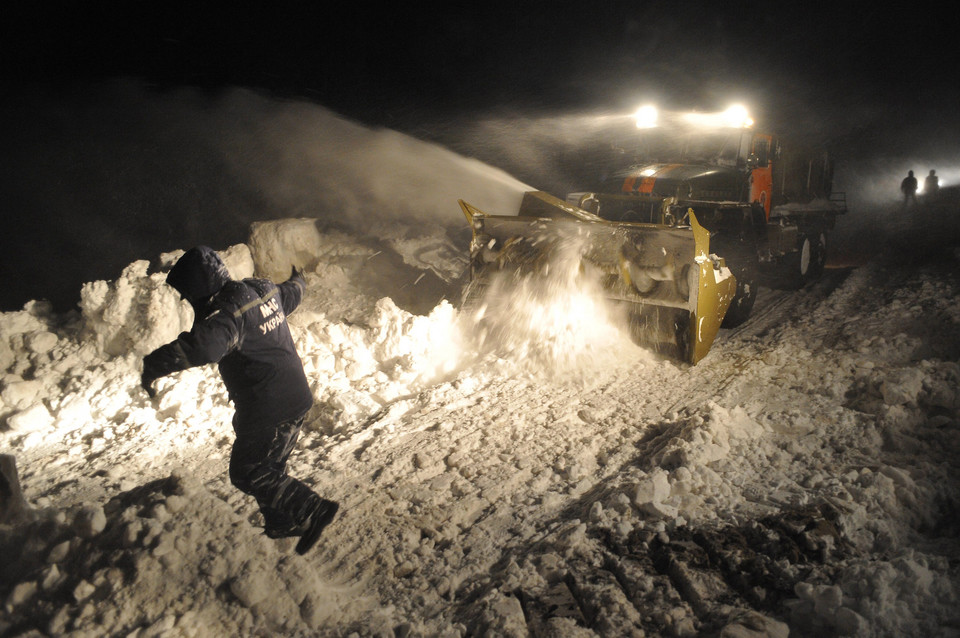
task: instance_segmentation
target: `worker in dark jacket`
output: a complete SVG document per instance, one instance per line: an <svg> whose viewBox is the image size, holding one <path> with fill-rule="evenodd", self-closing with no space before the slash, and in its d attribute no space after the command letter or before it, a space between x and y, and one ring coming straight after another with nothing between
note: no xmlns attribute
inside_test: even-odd
<svg viewBox="0 0 960 638"><path fill-rule="evenodd" d="M900 188L904 196L903 206L904 210L909 204L917 205L916 194L918 187L918 182L912 170L908 170L908 176L902 180Z"/></svg>
<svg viewBox="0 0 960 638"><path fill-rule="evenodd" d="M296 551L305 554L336 515L338 504L320 497L305 484L286 473L286 463L299 436L304 417L314 401L285 317L296 309L306 286L302 274L294 267L289 280L278 285L263 279L232 280L222 260L213 249L202 246L188 250L171 269L166 281L192 305L195 315L192 329L144 357L141 384L152 398L155 394L152 384L157 378L195 366L216 362L235 410L233 425L237 437L230 458L230 480L238 489L255 497L265 520L265 533L272 538L300 536Z"/></svg>
<svg viewBox="0 0 960 638"><path fill-rule="evenodd" d="M924 192L925 198L935 199L939 191L939 179L935 172L932 168L924 181Z"/></svg>

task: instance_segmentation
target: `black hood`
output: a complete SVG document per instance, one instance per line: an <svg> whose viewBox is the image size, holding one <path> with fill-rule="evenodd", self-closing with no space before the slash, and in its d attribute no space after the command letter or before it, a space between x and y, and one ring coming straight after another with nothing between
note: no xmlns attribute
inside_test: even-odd
<svg viewBox="0 0 960 638"><path fill-rule="evenodd" d="M217 253L211 248L204 246L199 246L186 251L173 267L169 273L166 280L168 284L178 291L196 309L203 306L206 301L220 290L231 278L225 265Z"/></svg>

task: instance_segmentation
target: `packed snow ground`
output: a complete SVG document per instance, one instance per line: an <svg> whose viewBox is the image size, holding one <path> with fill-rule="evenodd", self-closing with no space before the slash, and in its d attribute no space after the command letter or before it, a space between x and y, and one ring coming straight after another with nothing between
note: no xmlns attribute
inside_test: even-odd
<svg viewBox="0 0 960 638"><path fill-rule="evenodd" d="M231 410L214 368L193 369L161 381L155 401L138 388L140 357L191 324L190 311L163 282L165 270L180 253L164 254L155 273L145 261L132 264L114 281L84 286L80 315L54 316L40 302L2 316L2 451L16 455L29 511L19 522L2 527L1 633L8 635L555 635L801 635L927 636L959 633L956 457L960 441L960 276L960 254L954 248L921 263L871 262L859 268L831 270L820 284L793 293L763 289L753 320L736 331L723 330L711 354L695 367L660 359L634 345L601 314L557 313L529 297L515 296L502 316L485 316L481 325L444 300L423 316L404 311L390 298L398 267L358 238L301 218L255 224L248 244L222 251L235 278L259 273L281 279L292 261L307 269L308 295L290 321L317 401L289 470L343 507L316 550L303 557L261 534L255 505L226 482ZM444 236L415 236L382 237L414 272L437 274L425 298L463 266L463 257ZM518 326L509 339L498 338L497 322ZM575 289L549 299L567 309ZM360 280L385 282L381 290L357 286ZM537 326L518 319L539 312Z"/></svg>

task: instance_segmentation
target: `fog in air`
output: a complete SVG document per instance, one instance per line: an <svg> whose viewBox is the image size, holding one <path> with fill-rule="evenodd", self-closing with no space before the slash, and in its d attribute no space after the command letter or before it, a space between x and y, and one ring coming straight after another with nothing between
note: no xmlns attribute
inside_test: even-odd
<svg viewBox="0 0 960 638"><path fill-rule="evenodd" d="M5 280L14 284L3 292L3 309L17 309L28 299L47 298L62 310L76 302L82 282L113 277L129 262L200 242L218 248L245 241L251 221L305 216L356 231L397 219L412 226L449 228L451 233L469 232L456 201L461 197L489 209L514 210L526 186L503 171L436 145L387 129L368 128L309 102L273 99L239 88L211 95L188 89L158 92L131 82L119 82L81 90L27 95L3 118L8 149L3 155L0 201L4 202L8 224L3 241Z"/></svg>

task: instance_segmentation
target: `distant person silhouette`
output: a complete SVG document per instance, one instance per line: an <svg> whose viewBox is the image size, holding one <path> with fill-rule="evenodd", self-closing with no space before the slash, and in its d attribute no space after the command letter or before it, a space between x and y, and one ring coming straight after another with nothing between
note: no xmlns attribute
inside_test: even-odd
<svg viewBox="0 0 960 638"><path fill-rule="evenodd" d="M918 182L912 170L910 170L907 177L904 178L900 187L904 197L903 207L906 208L911 202L916 205L916 194L918 187Z"/></svg>
<svg viewBox="0 0 960 638"><path fill-rule="evenodd" d="M939 190L939 181L938 177L935 173L935 170L931 169L924 182L924 196L931 198L936 196Z"/></svg>

